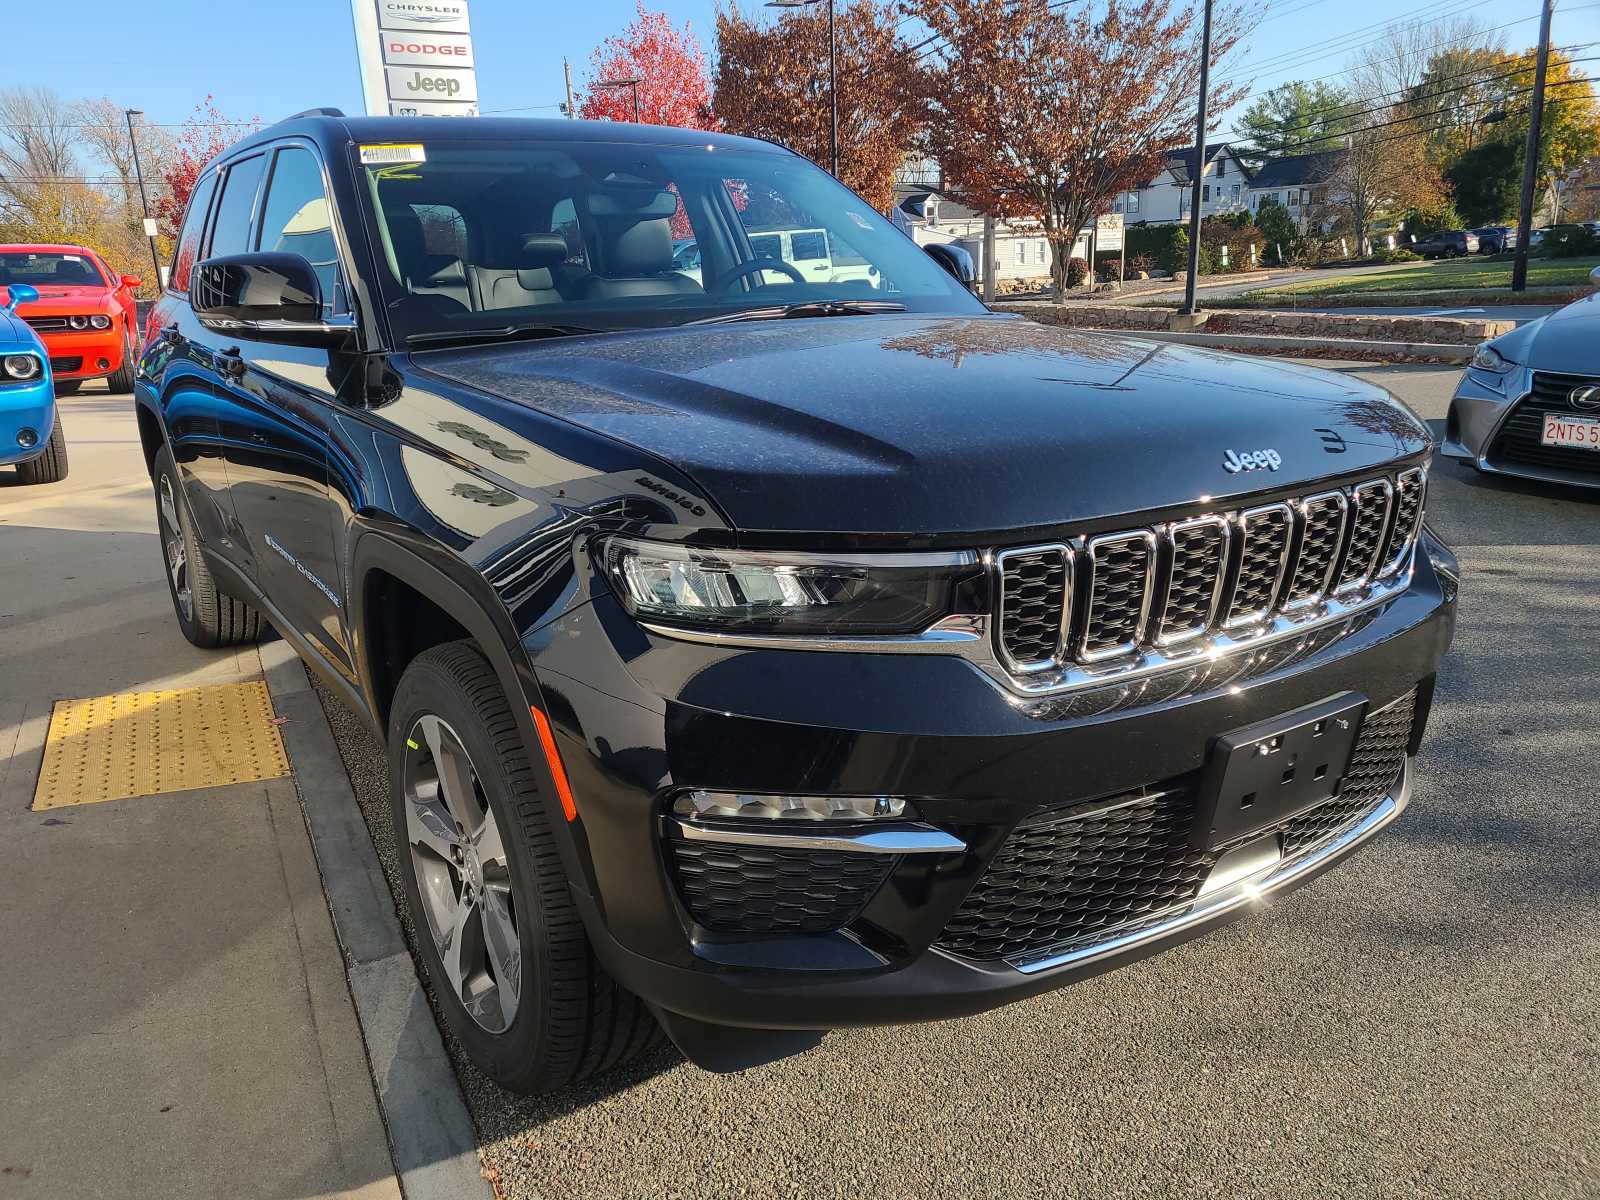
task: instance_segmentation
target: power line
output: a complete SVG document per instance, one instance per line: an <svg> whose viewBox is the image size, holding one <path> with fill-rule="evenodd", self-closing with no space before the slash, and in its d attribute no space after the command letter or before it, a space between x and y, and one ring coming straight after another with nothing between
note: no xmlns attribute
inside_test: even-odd
<svg viewBox="0 0 1600 1200"><path fill-rule="evenodd" d="M1250 82L1265 74L1299 65L1301 61L1308 61L1338 53L1352 52L1365 46L1384 40L1389 30L1409 18L1412 23L1423 20L1440 20L1458 15L1491 2L1486 0L1432 0L1398 18L1392 18L1362 26L1316 44L1304 46L1268 57L1252 66L1258 73ZM1375 36L1368 38L1361 36L1378 30Z"/></svg>

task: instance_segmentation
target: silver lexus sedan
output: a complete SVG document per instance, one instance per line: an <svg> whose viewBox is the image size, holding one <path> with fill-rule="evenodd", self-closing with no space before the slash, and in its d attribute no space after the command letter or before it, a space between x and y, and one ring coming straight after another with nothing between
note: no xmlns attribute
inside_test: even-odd
<svg viewBox="0 0 1600 1200"><path fill-rule="evenodd" d="M1600 293L1596 293L1481 345L1463 375L1449 408L1442 454L1469 462L1481 471L1600 488ZM1599 266L1589 278L1600 289Z"/></svg>

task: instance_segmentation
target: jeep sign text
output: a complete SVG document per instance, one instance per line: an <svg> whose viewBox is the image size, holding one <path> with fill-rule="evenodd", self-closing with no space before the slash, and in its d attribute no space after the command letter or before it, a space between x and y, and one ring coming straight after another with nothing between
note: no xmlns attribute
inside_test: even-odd
<svg viewBox="0 0 1600 1200"><path fill-rule="evenodd" d="M477 99L475 77L473 71L452 69L430 69L391 66L386 69L389 95L392 100L441 100L471 102Z"/></svg>

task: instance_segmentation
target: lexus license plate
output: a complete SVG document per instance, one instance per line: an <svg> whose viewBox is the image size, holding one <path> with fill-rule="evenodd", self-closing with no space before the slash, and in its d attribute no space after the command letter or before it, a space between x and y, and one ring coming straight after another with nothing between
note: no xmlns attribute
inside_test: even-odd
<svg viewBox="0 0 1600 1200"><path fill-rule="evenodd" d="M1573 417L1557 414L1545 414L1541 440L1544 446L1600 451L1600 417Z"/></svg>
<svg viewBox="0 0 1600 1200"><path fill-rule="evenodd" d="M1200 848L1215 850L1256 837L1339 795L1369 701L1357 692L1346 692L1272 719L1221 735L1215 741L1202 774L1193 843Z"/></svg>

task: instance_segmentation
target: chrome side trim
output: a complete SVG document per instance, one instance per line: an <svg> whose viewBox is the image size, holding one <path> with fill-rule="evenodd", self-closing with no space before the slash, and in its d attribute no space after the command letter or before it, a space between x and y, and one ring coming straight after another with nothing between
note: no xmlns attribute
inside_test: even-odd
<svg viewBox="0 0 1600 1200"><path fill-rule="evenodd" d="M882 652L905 654L964 654L968 647L988 640L989 619L985 615L965 614L947 617L920 633L885 635L841 635L834 637L756 633L745 634L683 628L649 621L639 621L640 627L655 635L698 644L731 648L818 651L847 653Z"/></svg>
<svg viewBox="0 0 1600 1200"><path fill-rule="evenodd" d="M1083 628L1076 657L1080 663L1089 664L1130 653L1144 640L1150 621L1155 581L1157 539L1153 530L1144 529L1100 535L1088 540L1085 551L1088 562L1089 576ZM1089 627L1093 622L1101 552L1109 545L1141 543L1145 551L1145 572L1141 603L1133 636L1126 641L1093 650L1087 648Z"/></svg>
<svg viewBox="0 0 1600 1200"><path fill-rule="evenodd" d="M837 827L826 830L783 832L752 827L748 824L685 821L669 815L665 820L669 831L686 840L692 841L785 849L887 855L947 854L964 852L967 844L946 832L919 822L898 822L870 828L861 826Z"/></svg>
<svg viewBox="0 0 1600 1200"><path fill-rule="evenodd" d="M1030 960L1006 960L1018 971L1027 975L1070 966L1083 966L1181 933L1185 930L1246 905L1272 898L1275 894L1288 890L1299 877L1353 850L1394 821L1407 806L1410 793L1411 760L1407 759L1398 784L1365 816L1343 832L1303 854L1289 860L1276 862L1253 876L1237 880L1185 908L1174 910L1167 918L1095 944Z"/></svg>
<svg viewBox="0 0 1600 1200"><path fill-rule="evenodd" d="M1244 555L1250 548L1249 524L1252 518L1260 518L1270 513L1281 513L1286 522L1284 542L1275 579L1265 606L1242 613L1232 612L1231 608L1237 595L1237 579L1234 596L1230 598L1230 612L1224 624L1225 629L1236 629L1264 619L1277 605L1288 569L1296 531L1294 511L1287 502L1256 507L1242 512L1239 517L1241 536L1241 569Z"/></svg>
<svg viewBox="0 0 1600 1200"><path fill-rule="evenodd" d="M1216 620L1228 571L1232 541L1232 524L1226 517L1209 515L1165 525L1160 530L1161 541L1166 545L1168 562L1165 585L1155 620L1156 634L1152 641L1159 647L1173 646L1203 635ZM1173 632L1166 629L1166 611L1170 601L1180 537L1186 531L1215 526L1220 533L1219 564L1215 570L1211 596L1205 617L1199 624Z"/></svg>
<svg viewBox="0 0 1600 1200"><path fill-rule="evenodd" d="M1374 492L1381 496L1382 514L1379 520L1379 528L1373 549L1360 574L1347 576L1351 562L1343 562L1340 566L1336 591L1340 593L1364 586L1374 577L1386 546L1393 507L1394 488L1386 478L1364 482L1351 490L1355 507L1347 522L1350 527L1349 540L1353 539L1355 530ZM1345 548L1347 555L1355 549L1352 545Z"/></svg>
<svg viewBox="0 0 1600 1200"><path fill-rule="evenodd" d="M995 593L995 645L1002 661L1014 674L1028 674L1058 666L1068 656L1075 581L1075 554L1072 547L1065 543L1048 543L1017 549L1009 549L994 555L992 577ZM1018 662L1005 647L1003 634L1005 610L1005 571L1008 560L1023 557L1036 557L1047 554L1059 555L1064 571L1063 598L1058 625L1055 652L1050 658L1028 662Z"/></svg>

